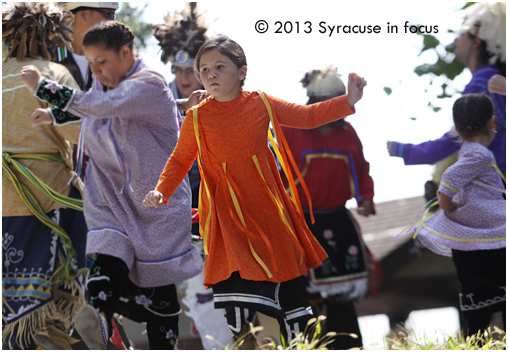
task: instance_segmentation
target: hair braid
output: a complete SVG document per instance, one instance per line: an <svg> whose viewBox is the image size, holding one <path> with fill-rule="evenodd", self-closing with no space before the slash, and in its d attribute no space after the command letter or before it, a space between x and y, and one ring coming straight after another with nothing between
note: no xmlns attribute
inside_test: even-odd
<svg viewBox="0 0 508 352"><path fill-rule="evenodd" d="M479 134L486 133L487 129L487 123L494 114L494 107L491 99L486 94L467 94L456 100L453 106L453 117L455 126L459 134L464 138L470 137Z"/></svg>
<svg viewBox="0 0 508 352"><path fill-rule="evenodd" d="M134 50L134 36L131 30L124 24L120 22L110 20L101 22L95 25L86 32L83 41L83 46L101 46L108 50L112 50L118 53L123 46L127 46L132 50Z"/></svg>

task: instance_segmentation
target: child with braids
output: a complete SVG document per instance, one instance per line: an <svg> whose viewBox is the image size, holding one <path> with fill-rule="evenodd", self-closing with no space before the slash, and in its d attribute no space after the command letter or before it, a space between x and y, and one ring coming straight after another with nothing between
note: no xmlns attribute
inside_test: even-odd
<svg viewBox="0 0 508 352"><path fill-rule="evenodd" d="M179 305L174 284L198 274L202 267L201 257L191 244L191 193L187 177L178 184L169 207L149 209L142 206L143 197L153 186L153 180L158 178L164 163L175 147L178 137L177 105L162 75L149 69L135 54L133 46L134 35L124 24L111 20L94 25L86 34L83 41L84 51L95 77L91 91L81 92L41 78L37 69L31 65L22 69L23 81L40 99L48 101L59 108L50 111L39 109L31 116L34 124L48 123L61 124L82 118L81 139L90 158L85 175L84 213L88 228L86 253L93 261L87 281L89 304L84 306L75 317L75 328L90 349L106 349L111 332L111 317L116 312L138 322L146 322L150 349L175 349L177 342Z"/></svg>
<svg viewBox="0 0 508 352"><path fill-rule="evenodd" d="M496 133L495 126L494 105L487 95L470 94L461 97L453 105L453 117L456 130L464 141L460 149L458 162L447 169L443 176L437 194L439 205L443 211L414 225L410 232L416 232L420 241L431 250L441 255L452 256L461 285L461 291L459 295L461 311L467 323L468 335L473 335L489 326L492 313L502 310L504 325L506 325L506 202L503 196L505 192L504 177L497 165L493 154L488 148Z"/></svg>

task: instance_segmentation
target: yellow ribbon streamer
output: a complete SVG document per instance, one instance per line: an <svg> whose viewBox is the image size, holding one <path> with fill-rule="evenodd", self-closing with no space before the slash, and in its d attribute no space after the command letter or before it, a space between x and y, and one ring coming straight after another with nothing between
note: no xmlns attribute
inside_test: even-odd
<svg viewBox="0 0 508 352"><path fill-rule="evenodd" d="M270 139L274 150L279 149L280 153L276 154L283 156L279 161L281 164L285 173L292 190L291 194L294 195L294 200L301 217L303 218L303 212L292 173L289 167L288 158L297 176L301 180L300 182L308 201L311 223L315 223L314 215L313 215L311 198L307 187L294 160L286 140L278 122L274 119L270 105L264 93L259 89L258 92L268 111L271 123L274 128L276 138L280 145L280 148L273 141L273 136L271 136L271 131L269 130Z"/></svg>
<svg viewBox="0 0 508 352"><path fill-rule="evenodd" d="M209 228L211 216L212 205L210 192L206 181L204 173L202 169L201 160L201 152L199 135L198 116L198 107L193 105L193 121L195 136L197 142L198 148L198 159L197 157L199 171L200 171L202 182L208 201L209 208L208 213L205 220L205 215L204 208L202 205L202 191L200 186L200 189L198 207L198 211L200 215L202 226L200 226L200 235L203 239L204 251L207 256L209 252L209 234L210 228Z"/></svg>

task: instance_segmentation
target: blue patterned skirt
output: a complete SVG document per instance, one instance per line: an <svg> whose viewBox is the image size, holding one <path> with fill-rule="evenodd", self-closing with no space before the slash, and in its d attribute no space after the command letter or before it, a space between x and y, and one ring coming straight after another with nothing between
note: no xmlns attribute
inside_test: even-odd
<svg viewBox="0 0 508 352"><path fill-rule="evenodd" d="M51 280L52 276L59 264L64 252L64 246L58 235L42 223L34 216L2 217L3 242L2 264L3 302L2 306L3 314L2 330L4 348L34 348L33 336L36 332L46 328L49 323L67 328L71 325L74 314L84 302L83 291L84 277L79 277L71 282L64 282L54 285ZM82 268L86 266L85 250L87 229L84 219L83 213L72 209L58 209L47 213L50 218L65 229L71 240L77 256L76 267Z"/></svg>

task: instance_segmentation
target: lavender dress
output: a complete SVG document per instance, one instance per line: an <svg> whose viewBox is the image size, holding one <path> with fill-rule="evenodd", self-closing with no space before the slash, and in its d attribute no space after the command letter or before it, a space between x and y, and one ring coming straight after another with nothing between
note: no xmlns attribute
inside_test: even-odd
<svg viewBox="0 0 508 352"><path fill-rule="evenodd" d="M142 204L145 195L154 188L165 164L176 144L178 137L177 109L175 101L162 76L158 73L150 70L139 59L122 82L115 88L104 92L101 84L95 79L92 89L87 92L75 92L63 110L82 117L82 139L90 158L86 168L85 179L84 211L88 228L87 255L92 258L97 254L106 254L122 259L130 270L129 278L139 287L158 287L182 281L198 274L202 268L202 261L197 251L191 244L191 193L188 178L183 181L172 196L168 204L158 208L146 208Z"/></svg>
<svg viewBox="0 0 508 352"><path fill-rule="evenodd" d="M458 162L448 168L444 174L439 187L439 191L460 202L460 206L451 212L443 211L423 222L418 233L419 240L427 247L438 254L451 256L451 249L466 251L499 249L506 247L506 203L501 191L505 189L500 176L495 166L496 162L492 152L480 144L464 141L460 150ZM412 231L416 230L417 226L413 226Z"/></svg>

